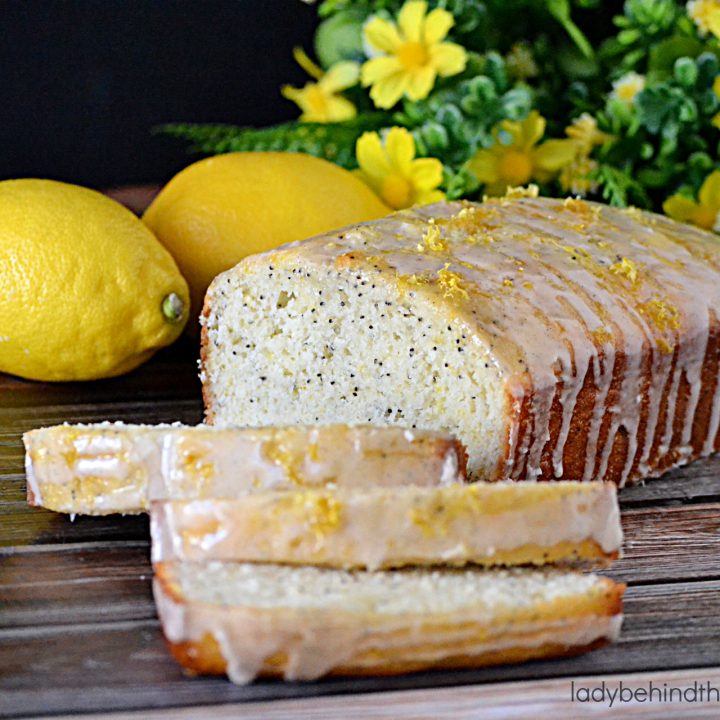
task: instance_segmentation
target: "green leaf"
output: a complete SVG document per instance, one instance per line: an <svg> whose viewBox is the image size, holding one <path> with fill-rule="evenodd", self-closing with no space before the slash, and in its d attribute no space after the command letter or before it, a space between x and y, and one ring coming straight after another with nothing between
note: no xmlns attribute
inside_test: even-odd
<svg viewBox="0 0 720 720"><path fill-rule="evenodd" d="M680 85L686 89L692 89L696 84L698 77L698 69L696 64L692 58L683 56L678 58L674 64L673 73L674 77Z"/></svg>
<svg viewBox="0 0 720 720"><path fill-rule="evenodd" d="M646 129L653 134L658 134L662 129L664 137L669 137L676 132L682 105L685 100L685 94L678 88L674 88L667 84L662 84L646 88L637 95L635 102L640 120Z"/></svg>
<svg viewBox="0 0 720 720"><path fill-rule="evenodd" d="M626 171L608 164L601 164L594 175L601 188L602 197L611 205L623 207L633 204L646 208L651 207L651 201L644 188Z"/></svg>
<svg viewBox="0 0 720 720"><path fill-rule="evenodd" d="M565 30L582 54L587 58L594 58L594 52L589 42L578 26L572 20L570 14L570 4L569 0L547 0L547 8L550 13L560 24Z"/></svg>
<svg viewBox="0 0 720 720"><path fill-rule="evenodd" d="M648 71L657 76L666 76L670 74L677 59L683 57L695 58L702 52L704 45L694 37L680 36L674 36L659 43L649 50Z"/></svg>
<svg viewBox="0 0 720 720"><path fill-rule="evenodd" d="M389 116L384 113L363 114L354 120L343 123L331 123L325 124L292 122L260 129L228 125L190 124L168 124L156 128L156 132L189 141L191 151L211 155L239 151L284 151L305 153L328 160L347 168L356 167L355 154L355 141L366 130L376 130L391 123Z"/></svg>
<svg viewBox="0 0 720 720"><path fill-rule="evenodd" d="M316 31L314 42L315 52L322 66L327 68L342 60L362 60L364 56L362 37L362 28L365 17L363 13L352 9L348 9L337 13L320 23Z"/></svg>

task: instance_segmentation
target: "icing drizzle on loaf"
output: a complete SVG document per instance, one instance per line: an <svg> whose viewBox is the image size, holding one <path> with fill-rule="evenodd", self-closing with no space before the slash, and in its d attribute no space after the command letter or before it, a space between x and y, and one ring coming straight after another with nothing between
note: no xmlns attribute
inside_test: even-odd
<svg viewBox="0 0 720 720"><path fill-rule="evenodd" d="M305 251L323 259L337 258L350 249L395 271L399 285L444 305L486 343L505 383L512 409L504 477L516 479L549 479L556 477L615 480L621 486L631 479L661 472L692 457L715 451L720 420L716 307L720 299L717 272L720 266L720 247L713 235L637 209L622 210L580 200L528 199L492 199L480 204L465 202L435 204L402 212L383 220L344 231L342 242L310 241Z"/></svg>

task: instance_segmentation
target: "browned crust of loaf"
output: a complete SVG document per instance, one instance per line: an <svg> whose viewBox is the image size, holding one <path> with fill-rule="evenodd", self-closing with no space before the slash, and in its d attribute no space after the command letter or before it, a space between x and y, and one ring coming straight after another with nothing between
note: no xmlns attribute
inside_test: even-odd
<svg viewBox="0 0 720 720"><path fill-rule="evenodd" d="M200 340L200 365L201 371L207 378L207 353L208 341L207 320L211 311L209 291L205 296L201 317L202 318ZM209 425L214 424L214 414L210 394L209 384L207 381L202 383L202 391L203 403L205 411L205 423Z"/></svg>
<svg viewBox="0 0 720 720"><path fill-rule="evenodd" d="M669 388L664 388L650 454L647 461L652 476L658 476L679 464L686 464L700 457L711 419L712 403L718 380L717 367L720 360L720 322L712 316L701 378L700 397L694 417L690 441L691 453L683 456L681 442L684 425L685 410L691 394L691 386L684 374L681 378L673 414L672 440L666 453L661 454L660 446L670 408ZM589 438L589 427L598 392L592 377L592 370L588 369L583 385L578 395L571 423L573 430L568 436L563 453L563 474L559 477L554 476L552 465L552 453L558 438L562 416L562 406L560 402L562 383L558 381L552 403L550 422L550 439L543 451L539 480L574 479L582 477ZM640 386L643 399L641 405L637 440L638 448L642 448L648 430L647 423L650 410L648 388L651 381L651 351L647 344L643 349ZM619 484L629 449L627 433L621 428L616 435L604 477L592 477ZM626 355L618 349L612 380L605 405L610 408L619 396L625 372ZM521 445L523 432L531 432L531 418L532 394L525 397L517 419L521 429L517 447ZM609 432L613 414L607 412L603 419L597 444L596 462L598 462ZM640 454L638 450L628 478L629 485L644 477L639 471ZM676 364L682 338L681 337L672 358L672 369ZM714 450L720 450L720 432L714 439ZM601 352L601 362L606 359ZM667 382L671 382L672 370Z"/></svg>
<svg viewBox="0 0 720 720"><path fill-rule="evenodd" d="M451 448L454 450L458 463L458 474L463 480L467 481L467 465L469 456L465 445L453 436L452 438L448 440L447 445L441 448L441 455L442 457L446 456Z"/></svg>
<svg viewBox="0 0 720 720"><path fill-rule="evenodd" d="M462 654L449 656L438 661L417 661L395 662L371 667L354 665L350 662L329 671L326 676L389 676L429 670L456 669L471 669L497 665L522 663L533 660L555 658L572 657L601 647L609 643L606 638L599 638L588 644L580 646L571 646L552 643L534 647L518 647L472 655ZM226 662L215 639L210 635L206 635L202 640L195 642L174 643L165 638L166 645L175 659L191 675L225 675L227 667ZM282 653L268 659L258 677L282 677L287 658Z"/></svg>

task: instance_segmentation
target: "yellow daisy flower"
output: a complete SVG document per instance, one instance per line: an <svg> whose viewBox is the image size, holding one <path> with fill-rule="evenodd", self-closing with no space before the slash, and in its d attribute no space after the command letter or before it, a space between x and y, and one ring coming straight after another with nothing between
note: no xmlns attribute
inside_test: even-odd
<svg viewBox="0 0 720 720"><path fill-rule="evenodd" d="M709 31L720 39L720 0L691 0L686 6L688 14L694 22L698 29L699 34L704 37Z"/></svg>
<svg viewBox="0 0 720 720"><path fill-rule="evenodd" d="M545 131L546 121L537 111L533 110L524 121L503 121L492 131L496 141L492 148L479 150L468 163L468 167L485 187L486 195L503 195L509 187L526 185L532 178L546 183L565 166L575 159L577 152L577 146L573 140L548 140L538 145ZM502 133L510 136L511 141L508 145L501 142Z"/></svg>
<svg viewBox="0 0 720 720"><path fill-rule="evenodd" d="M318 82L307 82L303 88L298 88L288 85L283 86L281 90L283 96L297 104L302 111L300 120L304 122L315 122L320 123L339 122L351 119L357 115L357 111L353 103L338 94L342 90L352 87L358 82L360 70L358 63L350 61L338 62L325 72L313 62L300 48L295 48L294 53L295 60Z"/></svg>
<svg viewBox="0 0 720 720"><path fill-rule="evenodd" d="M571 139L576 142L580 155L589 155L593 148L597 145L601 145L608 140L613 138L612 136L599 130L596 119L586 111L573 120L571 125L565 128L566 135Z"/></svg>
<svg viewBox="0 0 720 720"><path fill-rule="evenodd" d="M437 8L427 14L427 3L423 0L409 0L402 7L397 17L397 23L373 16L364 26L364 40L371 49L380 53L363 64L360 78L364 87L371 86L370 96L378 108L390 108L404 96L414 101L427 97L434 85L437 76L446 77L460 73L465 69L467 58L466 50L455 43L443 42L454 22L452 14L445 9Z"/></svg>
<svg viewBox="0 0 720 720"><path fill-rule="evenodd" d="M645 76L634 72L628 72L617 80L612 83L613 89L609 97L619 100L627 105L632 105L638 93L644 89L645 85Z"/></svg>
<svg viewBox="0 0 720 720"><path fill-rule="evenodd" d="M427 204L444 199L444 194L437 189L442 181L443 171L442 164L437 158L425 158L415 159L415 142L410 132L403 127L393 127L388 131L383 144L377 132L365 132L356 142L356 156L360 168L356 172L376 193L386 204L394 209L402 209L418 204Z"/></svg>
<svg viewBox="0 0 720 720"><path fill-rule="evenodd" d="M700 189L698 196L698 202L684 196L677 194L670 197L664 202L663 207L664 212L673 219L692 224L705 229L720 232L720 171L714 171L708 175Z"/></svg>

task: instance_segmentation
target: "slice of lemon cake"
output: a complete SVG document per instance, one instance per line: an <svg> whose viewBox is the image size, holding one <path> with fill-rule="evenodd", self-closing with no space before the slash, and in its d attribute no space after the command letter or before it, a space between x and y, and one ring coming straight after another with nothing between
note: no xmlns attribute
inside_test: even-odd
<svg viewBox="0 0 720 720"><path fill-rule="evenodd" d="M398 428L338 425L311 427L281 427L242 429L172 425L153 426L106 423L91 425L62 425L34 430L24 434L28 503L57 511L78 514L139 513L147 510L150 500L173 498L233 497L257 490L324 487L392 486L405 484L438 485L464 481L466 456L463 446L448 434Z"/></svg>
<svg viewBox="0 0 720 720"><path fill-rule="evenodd" d="M442 487L347 488L257 493L240 498L155 502L151 504L152 553L154 561L174 559L273 562L373 569L405 566L477 563L485 566L560 563L605 566L619 555L622 539L615 484L564 482L552 483L480 483Z"/></svg>
<svg viewBox="0 0 720 720"><path fill-rule="evenodd" d="M291 680L310 680L329 673L346 675L393 674L432 668L466 668L577 654L617 639L622 620L622 585L597 575L547 569L477 570L405 570L370 572L260 564L165 562L155 566L154 592L162 628L174 657L191 672L205 674L226 674L236 683L247 683L259 675L276 675Z"/></svg>

